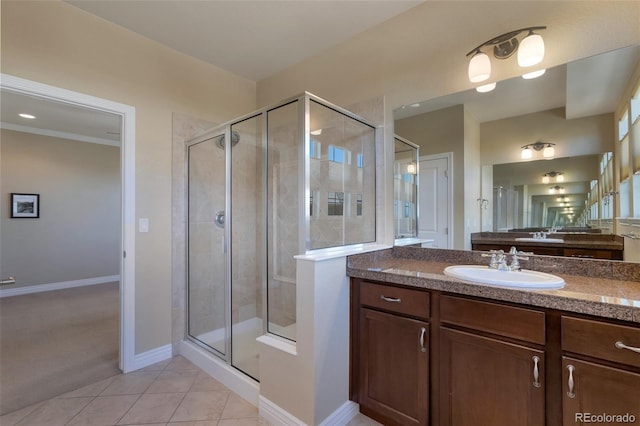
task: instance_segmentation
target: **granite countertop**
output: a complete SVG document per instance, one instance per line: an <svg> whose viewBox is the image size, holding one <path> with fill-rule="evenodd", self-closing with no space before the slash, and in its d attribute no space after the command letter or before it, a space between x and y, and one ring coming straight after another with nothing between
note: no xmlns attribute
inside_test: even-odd
<svg viewBox="0 0 640 426"><path fill-rule="evenodd" d="M579 260L546 256L533 256L528 265L521 261L523 268L551 273L565 279L565 288L558 290L535 290L470 283L444 275L444 270L447 266L459 264L488 264L480 253L464 251L395 247L390 249L348 257L347 272L348 276L414 287L529 305L640 323L640 264L600 260Z"/></svg>
<svg viewBox="0 0 640 426"><path fill-rule="evenodd" d="M530 246L549 247L560 247L590 249L615 250L624 250L624 242L623 238L615 235L605 234L584 234L556 233L548 234L546 238L559 238L564 240L564 242L546 242L542 240L538 241L516 241L516 238L529 238L533 236L529 233L503 232L490 233L492 232L485 232L472 234L472 244L496 244L501 245L505 244Z"/></svg>

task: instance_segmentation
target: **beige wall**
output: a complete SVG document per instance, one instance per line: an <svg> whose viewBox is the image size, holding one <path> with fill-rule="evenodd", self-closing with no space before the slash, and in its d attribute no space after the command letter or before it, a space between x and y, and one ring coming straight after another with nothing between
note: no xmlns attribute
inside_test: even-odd
<svg viewBox="0 0 640 426"><path fill-rule="evenodd" d="M340 106L377 96L386 96L387 107L391 110L403 105L473 88L467 77L468 58L464 54L482 42L510 30L537 25L547 25L544 35L547 50L542 65L548 68L607 51L640 43L640 1L520 1L516 2L458 1L426 2L349 40L283 71L258 83L258 105L266 105L306 89ZM520 75L521 71L514 61L504 61L493 68L491 80L498 81ZM391 44L390 33L405 34L402 46ZM453 31L464 31L465 38L447 37ZM410 61L406 59L406 51L415 52Z"/></svg>
<svg viewBox="0 0 640 426"><path fill-rule="evenodd" d="M461 104L451 107L395 121L395 132L420 146L420 156L449 152L453 152L453 173L451 177L453 181L453 228L448 231L453 233L453 248L460 249L470 249L470 233L480 231L480 214L476 201L480 196L480 126L476 119Z"/></svg>
<svg viewBox="0 0 640 426"><path fill-rule="evenodd" d="M172 112L182 113L216 122L222 122L255 109L255 83L174 51L82 11L61 1L2 1L1 72L130 105L136 108L136 216L150 219L150 232L136 235L136 354L171 343L171 160Z"/></svg>
<svg viewBox="0 0 640 426"><path fill-rule="evenodd" d="M2 130L0 147L1 171L0 188L1 236L2 270L3 276L17 276L16 287L54 283L115 275L119 275L120 242L120 149L116 147L49 137L7 130ZM10 192L27 193L36 193L40 195L40 219L13 219L9 217Z"/></svg>

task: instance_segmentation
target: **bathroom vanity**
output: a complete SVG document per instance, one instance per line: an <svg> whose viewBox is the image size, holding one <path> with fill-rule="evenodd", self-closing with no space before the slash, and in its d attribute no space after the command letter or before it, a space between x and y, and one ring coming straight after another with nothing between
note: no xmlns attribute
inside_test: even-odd
<svg viewBox="0 0 640 426"><path fill-rule="evenodd" d="M577 233L564 233L560 232L545 234L545 238L534 238L535 233L523 232L481 232L471 234L472 250L488 251L493 250L503 250L508 253L510 246L517 246L519 250L541 255L617 260L623 260L624 244L624 238L619 235L581 232Z"/></svg>
<svg viewBox="0 0 640 426"><path fill-rule="evenodd" d="M444 268L456 264L486 264L487 259L474 252L396 247L391 249L348 257L348 270L351 280L351 399L359 403L361 412L387 425L464 425L468 424L515 425L576 425L588 415L628 415L640 419L640 264L618 262L533 256L523 263L523 268L554 273L566 281L562 290L525 290L468 283L443 275Z"/></svg>

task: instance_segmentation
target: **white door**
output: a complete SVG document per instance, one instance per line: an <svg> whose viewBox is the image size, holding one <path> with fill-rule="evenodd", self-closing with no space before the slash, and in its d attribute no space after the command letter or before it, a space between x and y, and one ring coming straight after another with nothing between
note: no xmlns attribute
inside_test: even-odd
<svg viewBox="0 0 640 426"><path fill-rule="evenodd" d="M418 238L423 239L433 240L433 248L449 248L450 235L449 237L450 227L449 221L450 215L450 202L451 198L449 181L449 155L443 155L438 156L422 157L419 164L419 192L418 201L419 205Z"/></svg>

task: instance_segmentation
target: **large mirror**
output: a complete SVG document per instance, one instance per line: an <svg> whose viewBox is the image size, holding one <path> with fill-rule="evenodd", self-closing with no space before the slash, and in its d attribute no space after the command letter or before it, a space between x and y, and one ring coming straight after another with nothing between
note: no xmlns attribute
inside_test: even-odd
<svg viewBox="0 0 640 426"><path fill-rule="evenodd" d="M606 196L607 188L598 187L597 180L607 173L613 178L614 126L614 111L640 60L640 46L632 46L549 69L539 78L528 80L518 77L499 82L491 93L479 93L473 89L426 101L403 106L394 111L395 133L419 145L421 155L432 155L451 151L454 159L453 184L450 208L453 212L449 228L458 233L450 249L468 249L471 233L483 231L508 231L539 228L598 228L602 233L611 231L610 221L603 220L612 209L612 198ZM522 159L522 147L536 143L545 143L528 159ZM548 158L543 157L544 148L549 144L554 148L554 154ZM463 212L455 212L463 206Z"/></svg>

